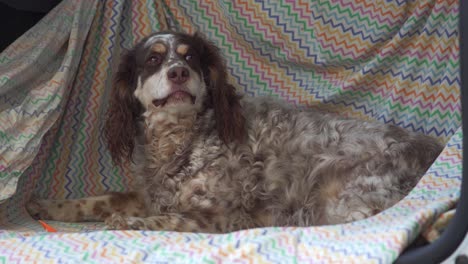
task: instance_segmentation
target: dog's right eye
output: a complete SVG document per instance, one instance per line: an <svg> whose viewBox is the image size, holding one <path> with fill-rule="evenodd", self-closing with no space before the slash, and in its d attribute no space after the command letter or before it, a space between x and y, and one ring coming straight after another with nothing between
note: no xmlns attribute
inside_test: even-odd
<svg viewBox="0 0 468 264"><path fill-rule="evenodd" d="M151 66L155 66L161 63L162 60L160 55L152 55L147 59L146 64Z"/></svg>

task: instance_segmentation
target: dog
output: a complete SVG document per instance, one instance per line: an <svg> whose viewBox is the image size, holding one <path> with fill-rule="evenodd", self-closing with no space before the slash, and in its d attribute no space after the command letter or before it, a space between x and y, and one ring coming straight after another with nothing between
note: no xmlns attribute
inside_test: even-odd
<svg viewBox="0 0 468 264"><path fill-rule="evenodd" d="M342 224L367 218L389 208L408 194L442 150L442 146L436 139L391 125L348 118L335 114L314 110L304 110L272 98L253 98L239 95L233 86L227 82L226 64L219 49L205 37L197 33L158 32L146 37L123 56L111 95L104 132L110 154L117 166L130 162L135 183L130 193L111 192L100 196L69 200L33 199L26 206L31 215L41 219L73 222L88 221L104 221L109 229L158 230L189 232L222 233L251 228L277 226L308 226Z"/></svg>

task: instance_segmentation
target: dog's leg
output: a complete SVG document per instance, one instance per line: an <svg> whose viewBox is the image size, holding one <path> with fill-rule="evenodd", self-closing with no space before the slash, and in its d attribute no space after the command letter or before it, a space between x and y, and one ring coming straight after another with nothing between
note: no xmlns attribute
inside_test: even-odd
<svg viewBox="0 0 468 264"><path fill-rule="evenodd" d="M162 215L146 217L126 217L118 214L114 214L105 221L109 229L120 230L125 230L129 229L134 230L152 230L165 231L188 232L222 233L227 231L226 228L226 222L221 219L208 218L195 215L172 213L162 214Z"/></svg>
<svg viewBox="0 0 468 264"><path fill-rule="evenodd" d="M68 200L33 200L28 203L26 207L29 213L35 218L46 220L51 220L69 222L98 221L103 221L114 213L118 213L125 216L142 217L146 216L146 211L144 201L138 194L133 192L125 193L120 193L115 192L99 196Z"/></svg>
<svg viewBox="0 0 468 264"><path fill-rule="evenodd" d="M327 196L327 200L325 208L326 224L338 224L356 221L364 219L374 215L392 206L404 197L405 193L400 190L399 189L384 182L384 176L365 176L358 179L345 185L344 189L335 190L335 195L331 196Z"/></svg>

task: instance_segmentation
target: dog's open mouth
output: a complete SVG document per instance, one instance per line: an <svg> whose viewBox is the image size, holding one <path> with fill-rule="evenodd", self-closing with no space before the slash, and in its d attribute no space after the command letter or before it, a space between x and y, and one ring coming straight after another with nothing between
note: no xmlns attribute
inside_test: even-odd
<svg viewBox="0 0 468 264"><path fill-rule="evenodd" d="M187 92L183 91L177 91L173 93L171 93L168 97L161 99L157 99L153 100L153 104L157 107L163 106L162 107L170 105L187 104L194 104L195 102L195 96L194 96Z"/></svg>

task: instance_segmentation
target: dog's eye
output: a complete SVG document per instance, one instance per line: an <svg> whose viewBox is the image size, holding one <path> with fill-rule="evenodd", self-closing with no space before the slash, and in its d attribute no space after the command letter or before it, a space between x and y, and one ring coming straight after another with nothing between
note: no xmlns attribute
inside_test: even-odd
<svg viewBox="0 0 468 264"><path fill-rule="evenodd" d="M195 57L192 55L186 55L185 58L186 61L189 61L193 59Z"/></svg>
<svg viewBox="0 0 468 264"><path fill-rule="evenodd" d="M160 55L152 55L147 59L146 63L149 65L153 66L157 65L161 63L162 59Z"/></svg>

